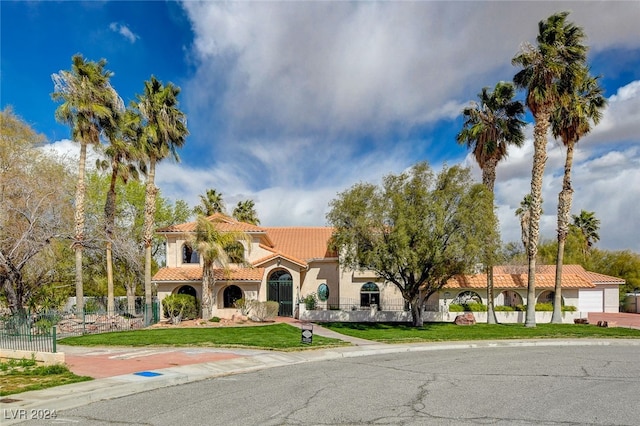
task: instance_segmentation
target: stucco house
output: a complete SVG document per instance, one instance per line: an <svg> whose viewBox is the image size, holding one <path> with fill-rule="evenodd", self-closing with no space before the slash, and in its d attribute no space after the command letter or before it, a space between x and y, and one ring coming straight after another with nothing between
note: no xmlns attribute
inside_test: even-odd
<svg viewBox="0 0 640 426"><path fill-rule="evenodd" d="M329 249L329 241L333 230L329 227L264 227L241 222L220 214L207 218L215 223L219 231L243 231L250 237L250 245L243 242L245 265L231 265L230 270L215 269L215 285L212 290L213 302L212 316L230 318L239 312L234 306L235 300L242 298L262 301L273 300L279 303L281 316L296 316L310 320L408 320L410 315L397 288L392 284L382 282L371 272L344 271L340 268L337 254ZM196 228L195 221L159 229L158 233L166 238L166 265L153 276L152 281L156 286L159 300L172 293L187 293L201 299L202 287L202 262L190 242ZM563 304L577 306L579 316L591 312L618 312L618 286L624 284L624 280L586 271L579 265L564 265L562 291ZM480 273L456 277L450 280L440 292L431 296L424 306L425 320L449 320L448 305L473 299L486 304L486 275ZM527 303L527 281L526 266L497 266L494 270L495 304L513 306ZM540 266L536 274L536 302L552 301L555 278L555 266ZM318 301L315 311L310 311L297 302L314 293Z"/></svg>

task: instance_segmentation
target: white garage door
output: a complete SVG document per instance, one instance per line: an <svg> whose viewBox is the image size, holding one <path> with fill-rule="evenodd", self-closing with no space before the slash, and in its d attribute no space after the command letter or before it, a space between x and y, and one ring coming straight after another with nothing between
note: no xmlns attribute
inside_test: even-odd
<svg viewBox="0 0 640 426"><path fill-rule="evenodd" d="M578 310L581 312L603 312L603 293L601 289L595 290L579 290L579 303Z"/></svg>

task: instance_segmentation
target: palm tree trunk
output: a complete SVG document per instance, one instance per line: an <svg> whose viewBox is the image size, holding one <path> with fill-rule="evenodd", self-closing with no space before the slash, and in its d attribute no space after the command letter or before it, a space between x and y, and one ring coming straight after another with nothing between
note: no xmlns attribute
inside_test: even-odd
<svg viewBox="0 0 640 426"><path fill-rule="evenodd" d="M112 245L111 241L107 241L106 246L107 277L107 311L109 315L113 315L115 313L114 292L113 276L112 251Z"/></svg>
<svg viewBox="0 0 640 426"><path fill-rule="evenodd" d="M82 261L84 238L85 206L85 172L87 143L81 141L80 146L79 167L75 201L76 205L74 217L75 225L75 236L73 246L75 253L75 275L76 297L76 312L81 315L84 313L83 277L82 270Z"/></svg>
<svg viewBox="0 0 640 426"><path fill-rule="evenodd" d="M207 320L211 319L212 315L212 297L211 290L212 292L213 270L213 265L209 265L205 264L203 268L203 272L202 293L201 297L202 301L201 312L202 310L202 319Z"/></svg>
<svg viewBox="0 0 640 426"><path fill-rule="evenodd" d="M135 302L135 294L136 284L134 279L132 282L126 284L127 304L128 313L132 315L136 315Z"/></svg>
<svg viewBox="0 0 640 426"><path fill-rule="evenodd" d="M487 324L497 324L498 322L495 314L494 303L493 267L493 258L492 253L488 253L485 259L485 264L487 275ZM487 160L482 171L483 175L483 183L487 188L490 191L492 200L491 203L494 207L494 189L496 174L497 161L494 157ZM487 241L485 245L485 250L491 250L495 242L491 241Z"/></svg>
<svg viewBox="0 0 640 426"><path fill-rule="evenodd" d="M154 227L155 209L155 202L157 191L154 183L155 177L155 158L150 158L150 165L147 178L145 202L144 234L145 262L145 277L144 281L145 287L145 324L149 325L151 322L152 296L151 277L151 250Z"/></svg>
<svg viewBox="0 0 640 426"><path fill-rule="evenodd" d="M529 237L527 250L528 256L528 276L527 299L527 308L525 320L525 327L536 327L535 310L536 299L535 288L535 281L536 259L538 247L539 231L539 224L541 215L542 193L543 176L547 157L546 153L547 135L550 113L541 110L535 118L534 135L534 153L531 184L531 201L529 228Z"/></svg>
<svg viewBox="0 0 640 426"><path fill-rule="evenodd" d="M109 192L108 191L105 206L105 226L106 248L107 276L107 289L108 293L107 298L107 312L113 314L115 310L114 295L113 268L112 252L113 230L115 219L115 201L116 197L115 186L117 179L117 168L112 168L113 172L112 173Z"/></svg>
<svg viewBox="0 0 640 426"><path fill-rule="evenodd" d="M567 151L564 171L563 188L559 194L558 207L558 229L557 233L558 239L558 246L556 262L556 269L554 303L554 308L552 316L551 323L562 323L562 300L561 291L562 275L564 252L565 244L569 228L569 219L572 201L573 190L571 184L571 171L573 158L574 146L573 142L567 142Z"/></svg>

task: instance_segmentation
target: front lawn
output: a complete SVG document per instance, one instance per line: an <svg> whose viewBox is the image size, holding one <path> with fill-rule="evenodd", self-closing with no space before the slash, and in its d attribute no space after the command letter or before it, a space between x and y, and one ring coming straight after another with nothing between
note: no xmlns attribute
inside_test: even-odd
<svg viewBox="0 0 640 426"><path fill-rule="evenodd" d="M437 342L446 341L487 340L520 339L577 338L640 338L640 330L625 328L606 328L593 325L573 324L539 324L534 328L528 328L520 324L501 324L497 325L479 324L468 326L461 326L450 323L429 323L420 328L416 328L405 324L359 323L327 323L321 325L327 328L339 333L355 337L386 343Z"/></svg>
<svg viewBox="0 0 640 426"><path fill-rule="evenodd" d="M168 346L183 347L188 346L227 347L278 350L282 351L325 348L345 345L349 344L340 340L314 335L312 344L301 343L301 329L287 324L275 324L273 325L225 327L189 328L188 327L164 329L160 328L79 336L62 339L58 342L63 345L84 346L130 346L134 347L147 346Z"/></svg>
<svg viewBox="0 0 640 426"><path fill-rule="evenodd" d="M44 389L67 384L91 380L92 378L84 376L78 376L69 371L67 367L61 364L45 366L38 366L35 360L31 359L23 359L19 360L9 360L6 362L0 362L0 396L4 396L22 392Z"/></svg>

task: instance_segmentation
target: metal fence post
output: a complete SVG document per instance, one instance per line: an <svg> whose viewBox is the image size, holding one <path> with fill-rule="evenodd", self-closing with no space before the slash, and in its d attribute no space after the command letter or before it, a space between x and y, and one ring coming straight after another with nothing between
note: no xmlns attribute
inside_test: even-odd
<svg viewBox="0 0 640 426"><path fill-rule="evenodd" d="M55 353L57 352L57 327L55 324L52 328L52 352Z"/></svg>

